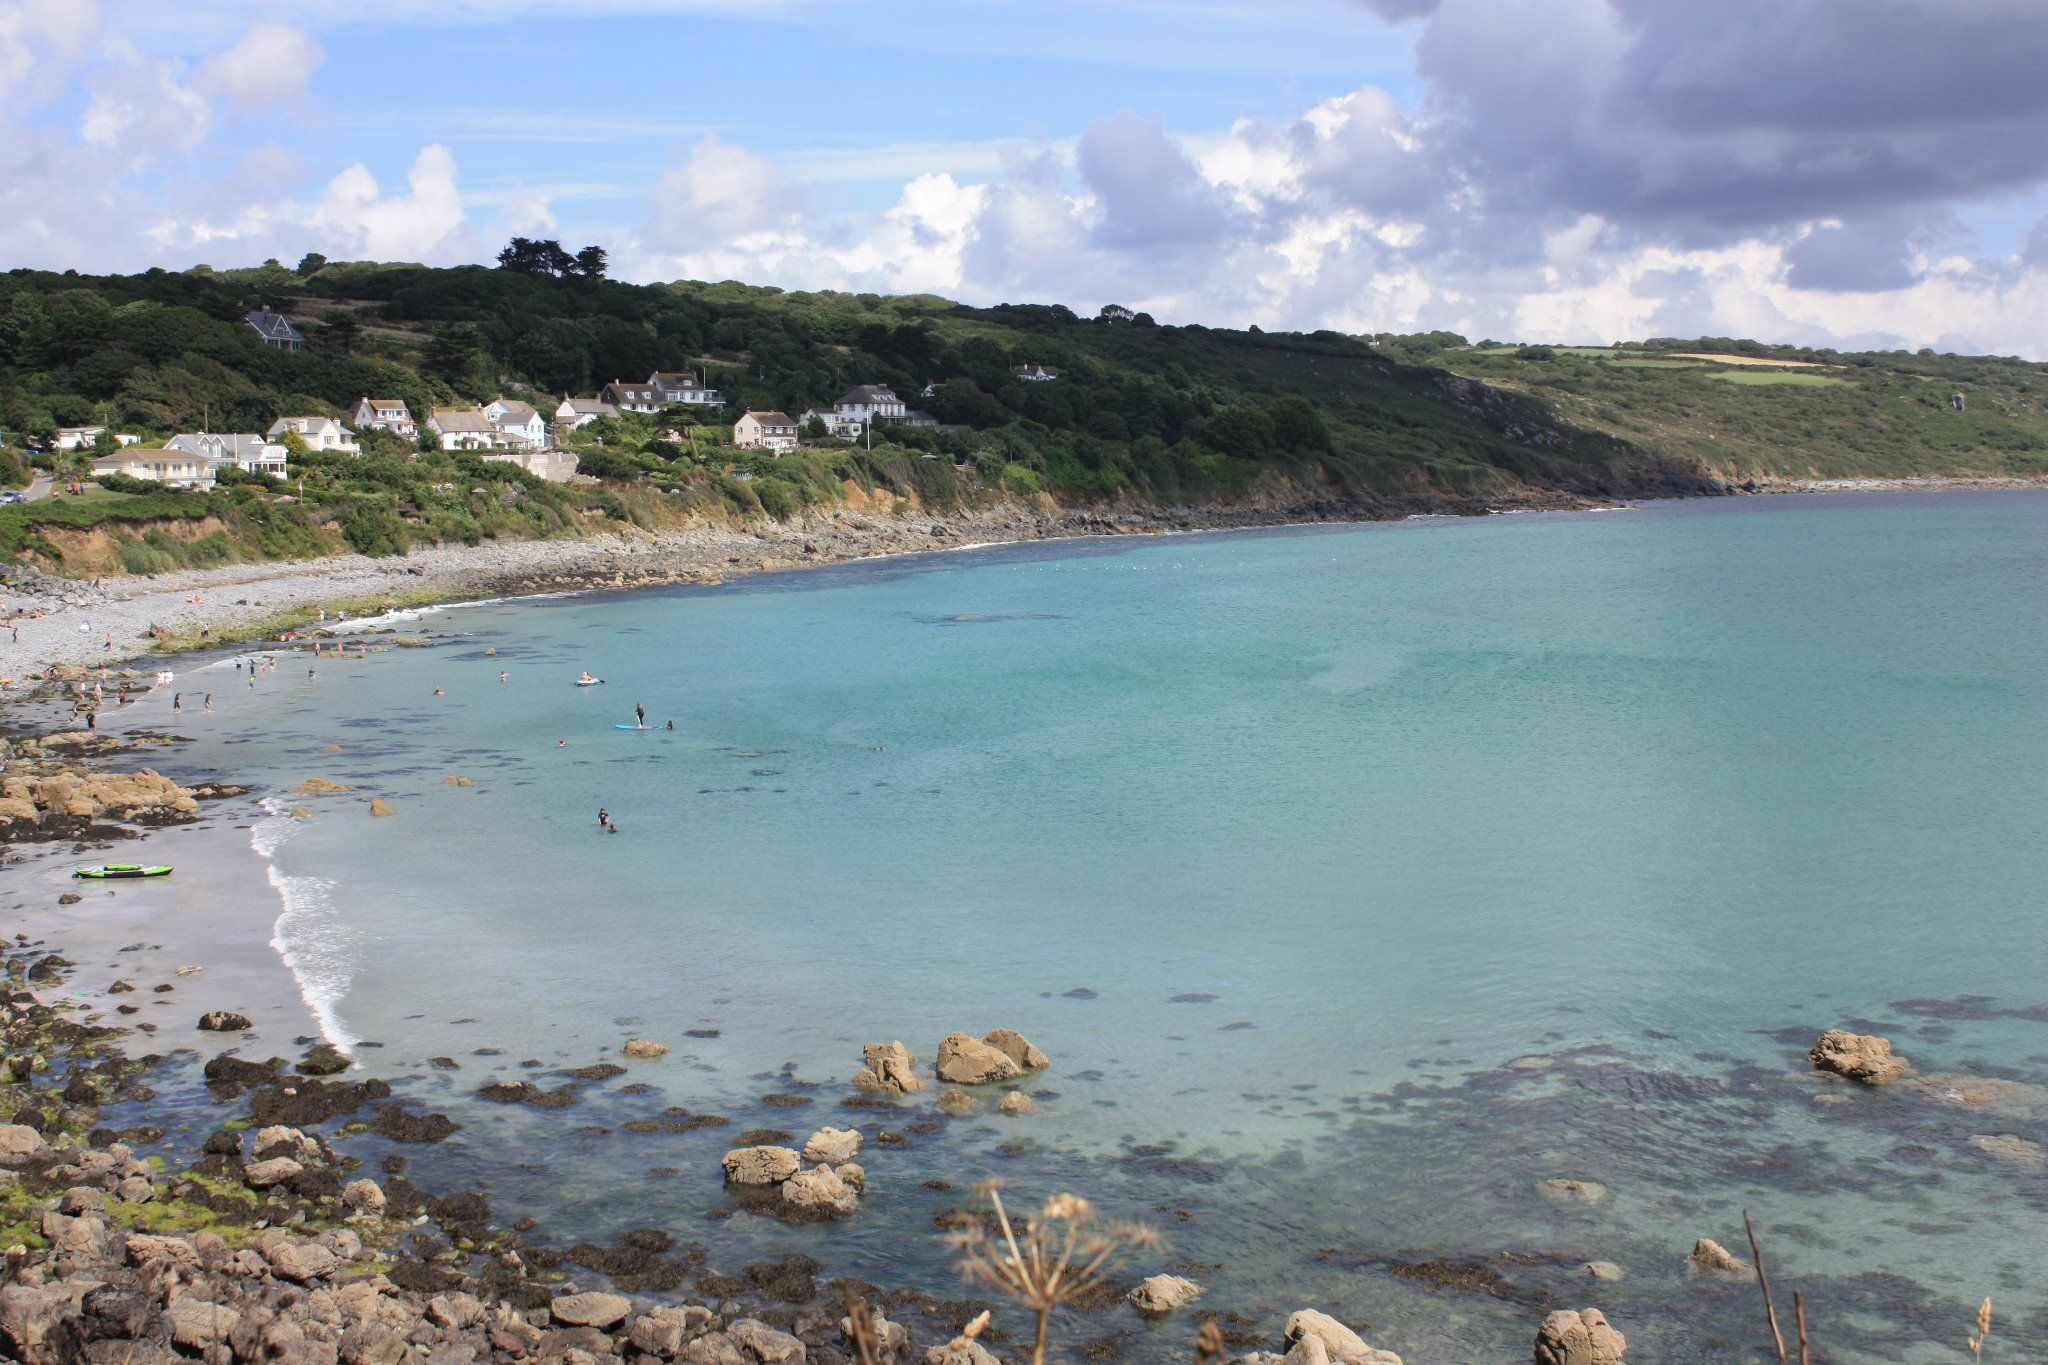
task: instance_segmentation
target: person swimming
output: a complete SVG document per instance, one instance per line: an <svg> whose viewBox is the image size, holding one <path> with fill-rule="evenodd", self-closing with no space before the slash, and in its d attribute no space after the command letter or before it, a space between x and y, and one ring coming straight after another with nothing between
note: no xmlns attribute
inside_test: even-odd
<svg viewBox="0 0 2048 1365"><path fill-rule="evenodd" d="M668 731L674 731L675 727L673 720L669 719L666 723L664 728Z"/></svg>

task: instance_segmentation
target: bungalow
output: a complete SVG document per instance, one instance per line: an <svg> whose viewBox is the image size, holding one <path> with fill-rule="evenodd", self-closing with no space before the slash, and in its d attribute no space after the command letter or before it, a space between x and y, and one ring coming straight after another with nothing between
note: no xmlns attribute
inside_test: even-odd
<svg viewBox="0 0 2048 1365"><path fill-rule="evenodd" d="M1028 382L1046 382L1057 380L1062 372L1058 367L1032 363L1011 365L1011 373L1015 378Z"/></svg>
<svg viewBox="0 0 2048 1365"><path fill-rule="evenodd" d="M534 407L521 401L499 398L482 408L483 416L508 444L534 449L545 447L549 443L546 422Z"/></svg>
<svg viewBox="0 0 2048 1365"><path fill-rule="evenodd" d="M864 423L858 419L842 418L833 408L820 409L807 409L798 417L799 431L808 430L814 420L822 424L829 435L845 441L858 441L864 430Z"/></svg>
<svg viewBox="0 0 2048 1365"><path fill-rule="evenodd" d="M490 449L504 445L504 439L479 409L443 409L432 409L426 425L429 431L439 438L441 448L445 451Z"/></svg>
<svg viewBox="0 0 2048 1365"><path fill-rule="evenodd" d="M417 436L417 425L402 399L360 397L353 413L352 420L358 430L370 428L386 430L410 440Z"/></svg>
<svg viewBox="0 0 2048 1365"><path fill-rule="evenodd" d="M775 453L787 453L797 448L797 423L781 411L748 411L733 425L734 445L742 449L766 449Z"/></svg>
<svg viewBox="0 0 2048 1365"><path fill-rule="evenodd" d="M593 398L570 398L566 394L554 414L555 423L572 430L586 425L600 418L616 419L619 411L612 404Z"/></svg>
<svg viewBox="0 0 2048 1365"><path fill-rule="evenodd" d="M296 352L305 344L305 338L287 319L280 315L269 311L259 311L245 314L244 322L254 328L265 344L284 350Z"/></svg>
<svg viewBox="0 0 2048 1365"><path fill-rule="evenodd" d="M54 449L67 451L91 448L96 445L99 438L108 431L105 426L83 426L79 427L59 427L54 443ZM124 447L139 444L142 437L133 434L117 433L114 438L118 445Z"/></svg>
<svg viewBox="0 0 2048 1365"><path fill-rule="evenodd" d="M206 462L215 470L230 465L247 472L282 478L287 472L288 452L285 447L254 433L220 434L219 433L179 433L166 442L163 449L198 457Z"/></svg>
<svg viewBox="0 0 2048 1365"><path fill-rule="evenodd" d="M676 404L715 406L722 404L722 395L717 391L704 387L696 376L687 372L670 372L656 371L649 379L648 384L656 390L663 405Z"/></svg>
<svg viewBox="0 0 2048 1365"><path fill-rule="evenodd" d="M159 481L170 486L210 489L215 485L214 467L205 458L188 452L163 449L129 447L117 453L99 457L92 463L92 476L97 479L112 474Z"/></svg>
<svg viewBox="0 0 2048 1365"><path fill-rule="evenodd" d="M271 441L280 441L286 432L296 433L309 450L335 452L356 455L361 454L361 447L354 439L354 432L333 419L319 416L291 416L278 419L266 433Z"/></svg>
<svg viewBox="0 0 2048 1365"><path fill-rule="evenodd" d="M618 410L642 413L657 412L663 403L660 391L652 384L637 384L620 381L615 381L606 385L599 395L600 400L613 406Z"/></svg>

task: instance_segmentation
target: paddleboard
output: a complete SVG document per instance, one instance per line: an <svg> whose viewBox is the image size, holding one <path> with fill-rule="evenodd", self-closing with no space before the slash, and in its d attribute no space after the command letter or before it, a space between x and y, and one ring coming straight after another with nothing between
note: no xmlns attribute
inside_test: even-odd
<svg viewBox="0 0 2048 1365"><path fill-rule="evenodd" d="M617 723L614 728L622 730L644 730L650 728L643 725L638 725L626 723Z"/></svg>

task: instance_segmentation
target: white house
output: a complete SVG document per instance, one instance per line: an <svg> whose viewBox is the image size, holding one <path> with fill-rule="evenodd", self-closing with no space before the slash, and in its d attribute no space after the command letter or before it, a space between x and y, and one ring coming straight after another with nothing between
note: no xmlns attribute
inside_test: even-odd
<svg viewBox="0 0 2048 1365"><path fill-rule="evenodd" d="M221 467L231 465L243 471L281 478L287 473L288 453L285 447L254 433L219 434L219 433L180 433L165 442L164 451L191 455L205 460L215 472Z"/></svg>
<svg viewBox="0 0 2048 1365"><path fill-rule="evenodd" d="M171 486L211 489L215 483L214 466L203 457L189 452L163 449L130 447L119 452L94 459L91 472L96 479L111 473L159 481Z"/></svg>
<svg viewBox="0 0 2048 1365"><path fill-rule="evenodd" d="M905 403L884 385L858 385L849 388L834 402L833 413L840 421L862 424L878 421L886 422L903 417L907 411Z"/></svg>
<svg viewBox="0 0 2048 1365"><path fill-rule="evenodd" d="M287 431L296 433L309 450L338 452L352 455L361 453L361 447L354 439L354 432L333 419L319 416L289 416L278 419L266 433L270 440L279 442Z"/></svg>
<svg viewBox="0 0 2048 1365"><path fill-rule="evenodd" d="M1041 364L1030 363L1012 365L1011 370L1013 377L1026 382L1048 382L1059 379L1061 372L1058 367Z"/></svg>
<svg viewBox="0 0 2048 1365"><path fill-rule="evenodd" d="M443 451L489 449L503 445L505 441L479 409L443 409L432 409L426 426L438 438Z"/></svg>
<svg viewBox="0 0 2048 1365"><path fill-rule="evenodd" d="M749 410L733 425L734 445L742 449L766 449L775 453L787 453L797 448L797 423L781 411L753 411Z"/></svg>
<svg viewBox="0 0 2048 1365"><path fill-rule="evenodd" d="M656 371L647 382L657 393L662 404L678 404L708 406L719 406L723 400L719 391L703 387L697 376L687 372L670 372Z"/></svg>
<svg viewBox="0 0 2048 1365"><path fill-rule="evenodd" d="M386 430L412 440L417 434L417 425L403 401L389 398L373 398L365 396L360 398L352 414L352 420L358 430L373 428Z"/></svg>
<svg viewBox="0 0 2048 1365"><path fill-rule="evenodd" d="M80 427L59 427L54 444L56 450L69 451L90 448L108 431L105 426L84 426ZM114 438L118 445L124 447L139 444L142 438L136 434L116 433Z"/></svg>
<svg viewBox="0 0 2048 1365"><path fill-rule="evenodd" d="M548 442L546 422L534 407L521 401L498 398L481 410L484 417L508 444L530 449L544 448Z"/></svg>
<svg viewBox="0 0 2048 1365"><path fill-rule="evenodd" d="M557 424L574 430L601 418L616 418L619 412L612 404L593 398L572 398L565 395L561 403L555 411L554 419Z"/></svg>
<svg viewBox="0 0 2048 1365"><path fill-rule="evenodd" d="M661 393L654 385L615 381L606 385L599 395L600 400L613 406L618 410L642 413L654 413L663 405Z"/></svg>

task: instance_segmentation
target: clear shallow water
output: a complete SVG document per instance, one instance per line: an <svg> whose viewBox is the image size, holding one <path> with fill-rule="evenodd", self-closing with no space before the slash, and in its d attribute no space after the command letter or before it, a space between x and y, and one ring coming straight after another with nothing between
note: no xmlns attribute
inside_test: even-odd
<svg viewBox="0 0 2048 1365"><path fill-rule="evenodd" d="M1248 1313L1269 1336L1288 1309L1311 1302L1371 1323L1371 1340L1421 1359L1524 1359L1545 1297L1604 1306L1652 1359L1720 1359L1756 1341L1748 1289L1698 1280L1682 1264L1695 1236L1739 1244L1745 1205L1845 1356L1949 1360L1978 1297L1998 1297L2012 1349L2048 1350L2048 1172L1987 1157L1971 1134L2048 1137L2048 849L2047 496L2023 494L1760 499L1618 512L1029 546L841 567L701 589L492 605L431 614L424 625L462 641L355 662L287 660L251 688L224 667L179 678L216 696L192 759L284 787L317 773L387 798L397 817L372 821L353 797L298 798L315 818L258 831L292 905L278 933L337 1032L384 1045L364 1057L470 1125L417 1169L492 1173L500 1210L611 1231L656 1221L685 1235L726 1204L714 1162L742 1127L915 1121L839 1108L863 1040L901 1038L927 1057L950 1029L1021 1028L1055 1058L1037 1116L969 1119L865 1155L874 1192L858 1221L820 1231L735 1218L714 1234L757 1252L798 1248L877 1280L940 1278L931 1213L966 1196L918 1186L1001 1174L1031 1194L1068 1186L1162 1225L1217 1307ZM1845 1020L1881 1027L1925 1071L2022 1081L1990 1107L1905 1088L1849 1094L1803 1074L1810 1037ZM508 1110L464 1098L490 1076L589 1063L631 1035L662 1038L675 1053L563 1111ZM1516 1253L1496 1294L1445 1291L1392 1272L1389 1262ZM620 1131L670 1104L733 1117L733 1127L673 1135ZM1532 1188L1550 1176L1600 1180L1614 1195L1595 1209L1557 1209ZM1125 1354L1184 1355L1186 1330L1135 1331ZM1627 1279L1595 1287L1571 1269L1592 1256L1622 1262ZM676 731L620 732L636 700ZM1114 1314L1078 1327L1082 1339L1133 1326ZM804 1109L763 1108L768 1092L807 1094Z"/></svg>

